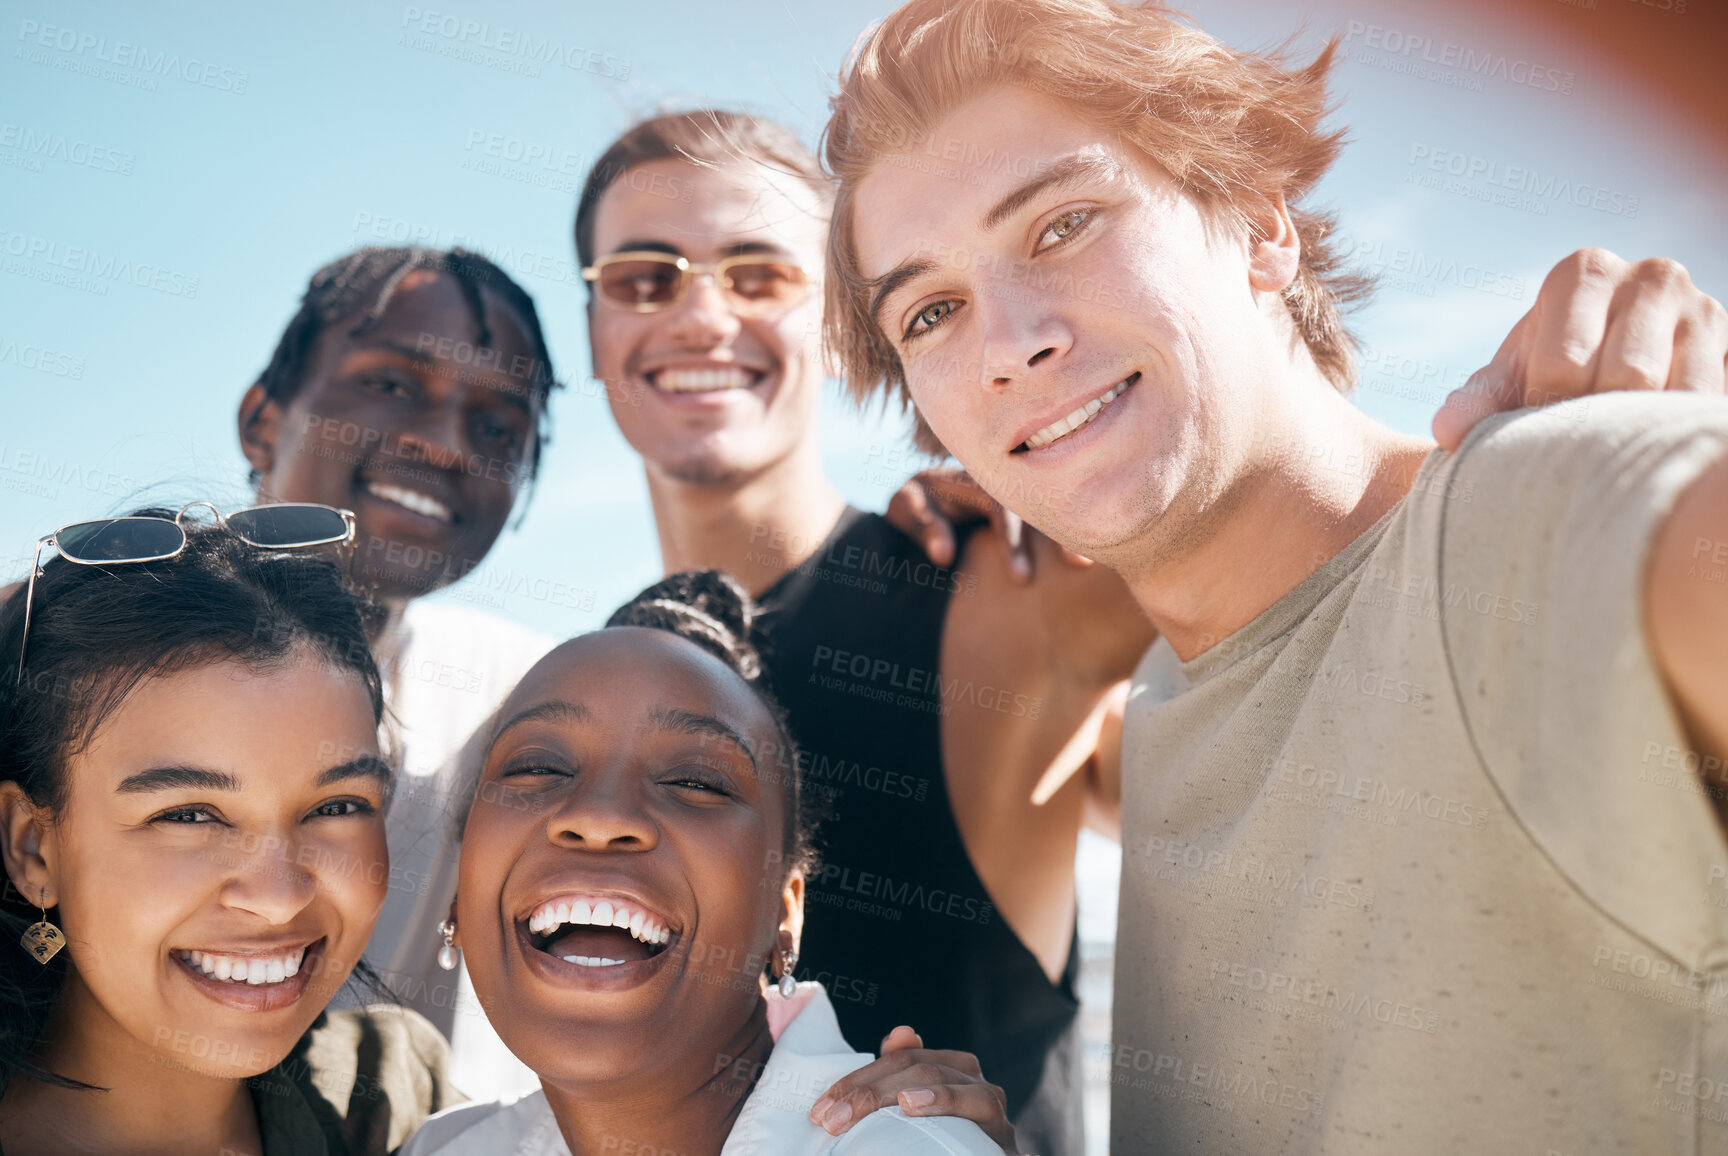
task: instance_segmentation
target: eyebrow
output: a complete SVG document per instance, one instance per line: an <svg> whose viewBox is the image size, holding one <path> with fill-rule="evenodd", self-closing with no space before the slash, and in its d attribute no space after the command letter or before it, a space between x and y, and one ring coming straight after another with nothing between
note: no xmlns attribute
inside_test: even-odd
<svg viewBox="0 0 1728 1156"><path fill-rule="evenodd" d="M388 789L392 785L394 777L391 767L380 758L370 755L362 755L346 763L328 768L319 774L314 785L319 788L354 778L372 778Z"/></svg>
<svg viewBox="0 0 1728 1156"><path fill-rule="evenodd" d="M152 768L124 778L116 789L118 793L146 793L170 790L203 790L236 792L243 789L239 777L227 772L181 765ZM374 756L362 755L346 763L325 769L317 777L313 786L321 788L353 778L373 778L387 788L392 783L393 775L389 765Z"/></svg>
<svg viewBox="0 0 1728 1156"><path fill-rule="evenodd" d="M879 314L888 298L909 281L932 271L936 268L936 262L928 259L908 259L881 276L865 283L870 295L869 316L879 329L886 330Z"/></svg>
<svg viewBox="0 0 1728 1156"><path fill-rule="evenodd" d="M230 773L185 766L167 766L148 769L126 777L116 788L117 793L143 793L175 789L237 791L242 788L238 778Z"/></svg>
<svg viewBox="0 0 1728 1156"><path fill-rule="evenodd" d="M982 228L985 233L993 232L1008 218L1040 194L1050 189L1069 186L1096 179L1115 179L1123 170L1115 159L1101 153L1075 153L1057 160L1037 176L1011 191L995 204L982 219ZM882 276L864 282L870 301L868 316L881 330L886 330L879 314L888 299L909 281L934 270L937 264L934 260L913 258L902 262Z"/></svg>
<svg viewBox="0 0 1728 1156"><path fill-rule="evenodd" d="M359 349L379 349L397 354L433 372L437 372L436 360L429 356L426 351L413 345L385 338L365 342ZM512 381L507 373L503 378L510 383L494 391L499 397L525 412L532 413L531 404L519 395L520 386ZM465 379L485 384L481 379L483 371L469 370Z"/></svg>
<svg viewBox="0 0 1728 1156"><path fill-rule="evenodd" d="M685 734L698 735L712 735L729 741L738 747L749 760L753 772L757 771L757 760L749 745L737 731L720 720L711 716L679 709L656 709L649 714L648 721L659 729Z"/></svg>
<svg viewBox="0 0 1728 1156"><path fill-rule="evenodd" d="M1119 177L1123 169L1115 159L1102 152L1074 153L1055 161L1041 173L1008 193L985 214L981 222L983 232L993 232L1011 216L1040 194L1050 189L1066 187L1094 180L1107 180Z"/></svg>
<svg viewBox="0 0 1728 1156"><path fill-rule="evenodd" d="M584 705L562 700L550 700L526 709L512 716L499 726L487 748L487 756L508 731L519 725L532 722L560 722L585 723L592 720L592 714Z"/></svg>

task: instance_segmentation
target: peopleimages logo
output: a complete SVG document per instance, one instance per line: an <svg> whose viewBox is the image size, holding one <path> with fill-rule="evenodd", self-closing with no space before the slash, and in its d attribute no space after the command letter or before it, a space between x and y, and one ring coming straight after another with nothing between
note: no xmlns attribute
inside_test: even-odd
<svg viewBox="0 0 1728 1156"><path fill-rule="evenodd" d="M97 287L105 294L107 283L124 282L139 287L190 299L198 297L199 278L154 264L139 262L84 246L63 245L52 239L18 233L0 228L0 254L64 271L75 279ZM8 267L6 271L30 276L28 266Z"/></svg>
<svg viewBox="0 0 1728 1156"><path fill-rule="evenodd" d="M17 39L28 49L49 49L63 54L59 61L37 51L29 56L33 62L87 73L101 65L140 74L148 83L134 86L155 90L154 78L173 78L198 86L241 95L246 93L250 72L224 67L196 57L147 47L122 40L110 42L108 37L23 19Z"/></svg>
<svg viewBox="0 0 1728 1156"><path fill-rule="evenodd" d="M1484 48L1480 49L1415 33L1359 21L1349 21L1344 45L1356 44L1384 55L1383 59L1371 53L1358 53L1356 60L1397 72L1408 72L1419 77L1457 84L1456 78L1477 82L1463 86L1481 92L1480 80L1494 79L1563 95L1572 94L1577 74Z"/></svg>
<svg viewBox="0 0 1728 1156"><path fill-rule="evenodd" d="M497 25L448 13L408 6L404 8L401 27L409 31L436 37L456 47L486 50L530 64L551 64L616 80L629 79L632 61L588 49L550 36L537 36L531 32L506 25Z"/></svg>

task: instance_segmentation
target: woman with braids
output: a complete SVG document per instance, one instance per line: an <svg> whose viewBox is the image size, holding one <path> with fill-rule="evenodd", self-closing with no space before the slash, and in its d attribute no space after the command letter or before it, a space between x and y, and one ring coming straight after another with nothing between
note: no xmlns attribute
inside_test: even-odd
<svg viewBox="0 0 1728 1156"><path fill-rule="evenodd" d="M748 633L754 608L740 586L716 570L675 575L648 589L614 615L605 629L564 643L541 661L508 697L484 751L464 831L454 935L499 1035L540 1078L541 1089L525 1096L461 1106L434 1117L405 1149L406 1156L566 1156L570 1153L978 1154L999 1150L964 1112L1011 1142L999 1090L981 1082L971 1055L908 1049L897 1073L877 1080L900 1104L866 1116L839 1139L810 1122L809 1109L833 1082L871 1062L846 1044L821 984L795 981L809 852L797 763L772 757L791 745L783 715L762 683Z"/></svg>
<svg viewBox="0 0 1728 1156"><path fill-rule="evenodd" d="M239 404L238 429L261 502L317 502L354 510L357 526L352 577L384 611L369 631L383 676L399 784L386 821L392 865L389 892L367 957L395 997L429 1017L455 1044L457 1084L476 1095L499 1093L532 1081L493 1036L461 973L438 968L439 925L454 891L456 852L448 819L456 753L552 641L505 620L466 608L427 605L420 597L457 581L480 565L532 478L542 446L546 401L555 379L533 301L508 275L484 257L459 249L364 248L318 269L266 368Z"/></svg>
<svg viewBox="0 0 1728 1156"><path fill-rule="evenodd" d="M335 564L300 548L351 536L341 510L270 507L199 528L166 510L64 528L43 541L60 549L0 614L0 853L7 879L0 921L0 1139L6 1155L170 1151L281 1156L336 1156L393 1151L422 1118L455 1098L444 1076L447 1044L420 1016L395 1006L324 1013L355 967L381 905L388 877L383 816L392 781L377 744L382 691L356 603ZM323 520L320 532L282 535L288 518Z"/></svg>

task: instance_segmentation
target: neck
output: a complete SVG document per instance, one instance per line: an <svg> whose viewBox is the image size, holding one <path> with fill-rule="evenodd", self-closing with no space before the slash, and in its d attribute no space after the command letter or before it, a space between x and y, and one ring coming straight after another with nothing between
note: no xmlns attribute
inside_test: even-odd
<svg viewBox="0 0 1728 1156"><path fill-rule="evenodd" d="M692 569L718 568L734 577L756 597L816 551L844 511L844 503L822 472L819 445L813 429L790 455L745 479L709 484L680 481L647 464L647 478L666 575Z"/></svg>
<svg viewBox="0 0 1728 1156"><path fill-rule="evenodd" d="M106 1090L69 1089L14 1076L0 1105L0 1132L6 1135L7 1152L112 1151L139 1152L206 1151L259 1152L258 1124L250 1092L240 1078L206 1076L186 1068L193 1055L176 1053L169 1043L160 1048L147 1047L118 1027L73 978L56 1005L39 1062L47 1070Z"/></svg>
<svg viewBox="0 0 1728 1156"><path fill-rule="evenodd" d="M1290 395L1293 404L1267 415L1248 464L1211 507L1218 512L1187 536L1183 548L1146 552L1118 567L1138 602L1184 662L1202 653L1258 617L1371 527L1405 497L1433 443L1386 429L1369 419L1323 381Z"/></svg>
<svg viewBox="0 0 1728 1156"><path fill-rule="evenodd" d="M691 1047L676 1049L688 1069L655 1067L623 1081L603 1084L561 1084L542 1078L542 1086L566 1144L574 1156L619 1152L675 1152L683 1156L718 1156L773 1049L764 1002L759 1001L749 1021L723 1046L713 1049Z"/></svg>

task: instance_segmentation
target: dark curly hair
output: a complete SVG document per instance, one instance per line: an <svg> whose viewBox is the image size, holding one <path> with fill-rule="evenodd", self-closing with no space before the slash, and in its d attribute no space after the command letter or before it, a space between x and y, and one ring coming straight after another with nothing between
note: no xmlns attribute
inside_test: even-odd
<svg viewBox="0 0 1728 1156"><path fill-rule="evenodd" d="M35 582L23 675L14 674L24 639L26 599L22 589L0 605L0 780L16 782L33 805L54 816L65 809L70 764L140 684L148 680L227 660L265 669L309 648L333 666L357 674L366 688L375 722L383 717L382 683L365 635L363 604L349 592L337 564L304 551L270 551L248 545L223 526L188 527L186 549L166 560L101 566L50 559ZM32 1061L68 972L67 953L39 965L16 945L25 928L41 916L9 878L0 907L0 1095L16 1073L64 1087L90 1087L47 1071ZM174 511L149 508L134 514L174 519Z"/></svg>
<svg viewBox="0 0 1728 1156"><path fill-rule="evenodd" d="M775 721L781 757L774 761L786 793L785 862L809 871L814 865L814 814L802 788L799 761L785 711L766 684L760 657L750 637L759 611L750 595L737 581L722 571L709 569L676 573L644 589L610 616L605 627L633 626L662 630L678 635L716 656L744 680ZM774 773L763 767L764 777Z"/></svg>

